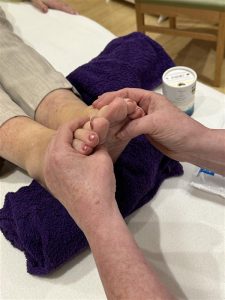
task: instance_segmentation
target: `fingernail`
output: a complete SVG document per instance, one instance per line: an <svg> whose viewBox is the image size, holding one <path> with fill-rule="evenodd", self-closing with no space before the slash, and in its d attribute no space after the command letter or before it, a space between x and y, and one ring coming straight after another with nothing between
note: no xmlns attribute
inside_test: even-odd
<svg viewBox="0 0 225 300"><path fill-rule="evenodd" d="M146 115L142 108L138 106L137 109L139 112L140 110L141 116L145 116Z"/></svg>
<svg viewBox="0 0 225 300"><path fill-rule="evenodd" d="M130 103L134 103L132 102L134 101L129 98L124 98L125 101Z"/></svg>

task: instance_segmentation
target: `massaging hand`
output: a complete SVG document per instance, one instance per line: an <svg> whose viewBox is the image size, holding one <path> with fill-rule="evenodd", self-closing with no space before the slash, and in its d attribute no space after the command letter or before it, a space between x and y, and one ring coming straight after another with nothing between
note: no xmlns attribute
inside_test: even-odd
<svg viewBox="0 0 225 300"><path fill-rule="evenodd" d="M48 8L54 9L56 10L60 10L70 14L76 14L77 12L69 5L59 0L31 0L31 3L37 8L43 12L46 13L48 12Z"/></svg>
<svg viewBox="0 0 225 300"><path fill-rule="evenodd" d="M73 134L76 129L81 127L88 120L78 121L76 120L62 126L57 132L49 144L45 154L43 174L47 186L50 191L65 207L76 222L84 232L105 216L111 213L112 209L116 204L115 200L115 179L113 171L113 164L111 159L106 151L102 146L89 156L85 156L76 152L72 146L73 138ZM92 121L94 126L95 120Z"/></svg>
<svg viewBox="0 0 225 300"><path fill-rule="evenodd" d="M183 161L189 161L189 158L196 146L201 136L203 136L207 128L202 125L185 114L178 109L162 95L152 92L140 89L127 88L114 92L105 93L94 102L93 106L99 108L111 102L117 96L129 98L135 100L147 115L141 118L131 121L118 136L119 138L123 139L129 137L133 138L141 134L146 134L147 137L153 145L166 155L176 160Z"/></svg>

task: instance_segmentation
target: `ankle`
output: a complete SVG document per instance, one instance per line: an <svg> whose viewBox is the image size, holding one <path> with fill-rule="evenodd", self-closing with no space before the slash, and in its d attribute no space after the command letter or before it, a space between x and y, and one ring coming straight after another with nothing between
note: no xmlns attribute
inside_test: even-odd
<svg viewBox="0 0 225 300"><path fill-rule="evenodd" d="M55 131L47 128L35 136L37 137L36 138L32 143L29 153L26 158L25 165L25 167L30 177L31 177L36 180L41 184L46 187L44 178L43 174L44 160L45 154L47 150L49 144L51 140L55 134Z"/></svg>
<svg viewBox="0 0 225 300"><path fill-rule="evenodd" d="M49 128L56 129L63 124L77 117L83 116L88 113L85 113L87 107L86 104L81 101L71 90L64 89L60 89L51 92L44 98L38 107L35 114L35 120L45 126Z"/></svg>

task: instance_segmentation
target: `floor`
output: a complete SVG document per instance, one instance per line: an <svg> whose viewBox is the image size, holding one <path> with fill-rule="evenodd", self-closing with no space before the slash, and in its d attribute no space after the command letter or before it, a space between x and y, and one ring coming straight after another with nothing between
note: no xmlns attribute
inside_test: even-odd
<svg viewBox="0 0 225 300"><path fill-rule="evenodd" d="M206 84L210 84L204 79L201 76L207 77L212 79L214 73L215 43L197 40L193 40L185 37L173 37L168 35L154 34L149 35L163 46L166 51L174 60L177 65L183 65L194 69L200 76L199 80ZM82 15L89 17L102 25L112 32L117 36L125 35L136 30L136 22L134 5L121 0L64 0L72 5ZM193 24L196 26L204 26L207 28L213 28L213 26L202 24L197 21L193 21L182 19L178 19L178 25L184 27ZM215 89L225 93L225 58L223 63L221 87ZM156 23L158 18L157 16L149 16L149 22ZM165 27L168 21L164 21Z"/></svg>

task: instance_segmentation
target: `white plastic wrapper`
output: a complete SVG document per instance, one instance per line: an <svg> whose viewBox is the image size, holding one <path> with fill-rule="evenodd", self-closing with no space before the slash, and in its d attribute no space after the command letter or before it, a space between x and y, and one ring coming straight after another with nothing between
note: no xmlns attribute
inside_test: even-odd
<svg viewBox="0 0 225 300"><path fill-rule="evenodd" d="M225 198L225 177L215 173L212 171L205 169L198 168L196 172L195 172L192 180L191 185L192 186L201 190L218 195L224 198ZM222 125L220 128L225 129L225 120L223 120Z"/></svg>
<svg viewBox="0 0 225 300"><path fill-rule="evenodd" d="M224 177L206 169L198 169L196 173L194 174L193 179L190 185L201 190L218 195L224 198L225 200L225 177Z"/></svg>

